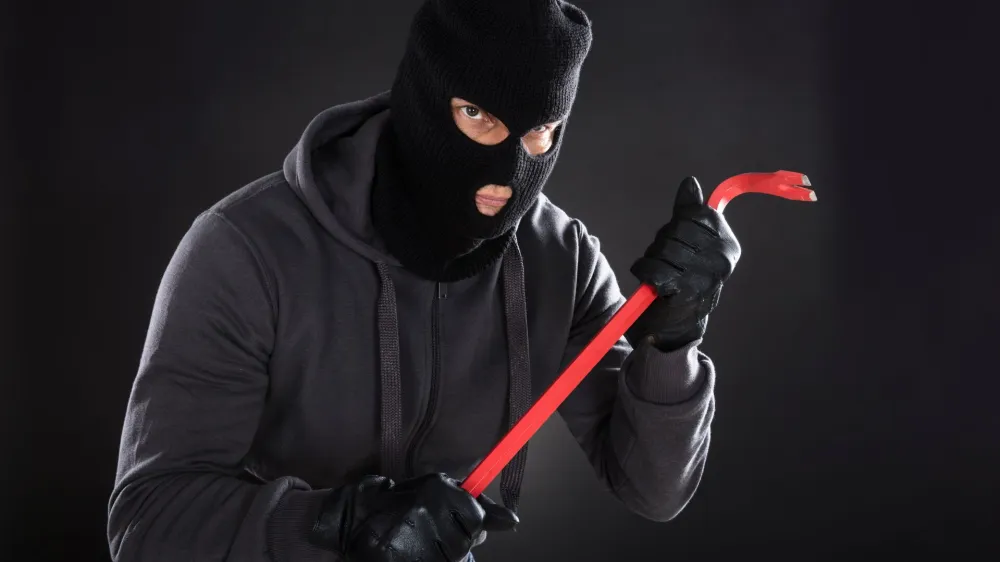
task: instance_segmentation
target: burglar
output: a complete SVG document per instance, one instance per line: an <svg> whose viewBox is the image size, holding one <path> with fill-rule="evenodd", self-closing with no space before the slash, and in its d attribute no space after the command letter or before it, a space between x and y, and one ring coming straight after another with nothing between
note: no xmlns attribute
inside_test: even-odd
<svg viewBox="0 0 1000 562"><path fill-rule="evenodd" d="M578 7L559 0L429 0L418 9L391 91L328 109L311 121L280 169L232 193L195 218L163 275L124 422L116 481L110 501L108 535L113 558L119 562L193 561L290 562L341 560L352 562L468 561L488 532L513 529L528 446L522 449L501 475L499 502L465 493L459 483L626 301L596 238L542 193L564 141L583 63L592 43L590 20ZM608 490L633 512L657 522L673 519L693 497L704 468L714 410L714 367L700 347L708 318L740 255L739 244L721 214L708 207L696 179L682 181L670 218L630 270L640 281L655 286L659 297L558 410Z"/></svg>

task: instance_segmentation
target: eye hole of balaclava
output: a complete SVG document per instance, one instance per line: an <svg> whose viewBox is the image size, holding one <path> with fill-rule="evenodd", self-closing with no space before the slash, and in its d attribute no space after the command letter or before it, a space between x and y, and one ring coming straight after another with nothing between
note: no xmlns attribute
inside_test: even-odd
<svg viewBox="0 0 1000 562"><path fill-rule="evenodd" d="M484 109L476 103L455 97L451 101L452 119L460 131L468 138L483 146L496 146L509 141L513 135L504 120ZM521 147L528 157L541 157L550 152L558 142L561 130L562 118L529 129L519 136Z"/></svg>

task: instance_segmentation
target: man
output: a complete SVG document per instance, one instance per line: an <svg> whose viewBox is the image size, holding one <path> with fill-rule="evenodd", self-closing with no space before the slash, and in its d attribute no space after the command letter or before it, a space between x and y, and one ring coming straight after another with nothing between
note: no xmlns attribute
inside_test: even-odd
<svg viewBox="0 0 1000 562"><path fill-rule="evenodd" d="M493 531L513 528L527 447L501 475L502 505L466 494L458 484L625 301L594 236L540 193L558 155L592 32L583 11L557 0L431 0L419 9L391 92L324 111L310 123L282 169L233 193L195 219L164 274L126 416L109 516L110 547L116 561L462 561ZM704 205L699 185L690 177L682 185L670 220L631 271L658 288L660 297L559 410L607 488L631 510L654 521L676 517L693 495L703 471L714 409L712 362L697 349L722 286L739 257L739 245L721 215Z"/></svg>

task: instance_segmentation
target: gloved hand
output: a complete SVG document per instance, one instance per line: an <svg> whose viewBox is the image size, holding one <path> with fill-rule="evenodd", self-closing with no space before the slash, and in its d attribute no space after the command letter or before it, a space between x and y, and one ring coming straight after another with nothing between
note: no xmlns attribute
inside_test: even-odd
<svg viewBox="0 0 1000 562"><path fill-rule="evenodd" d="M673 351L705 335L708 317L718 304L723 284L732 273L741 255L740 245L722 214L705 204L704 195L695 177L683 179L676 197L671 220L658 231L653 242L642 257L633 264L631 271L642 283L652 285L659 296L625 334L633 348L647 341L662 351Z"/></svg>
<svg viewBox="0 0 1000 562"><path fill-rule="evenodd" d="M383 476L367 476L355 485L344 486L331 492L323 503L318 517L310 533L310 541L318 547L338 553L348 562L464 562L474 546L482 545L488 531L512 530L518 522L517 515L483 495L476 499L460 487L459 483L443 474L431 474L395 483Z"/></svg>

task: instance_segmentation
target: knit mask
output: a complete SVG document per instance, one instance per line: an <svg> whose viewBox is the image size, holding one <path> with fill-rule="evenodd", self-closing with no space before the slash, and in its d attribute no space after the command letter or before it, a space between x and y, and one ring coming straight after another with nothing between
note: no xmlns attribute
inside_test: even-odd
<svg viewBox="0 0 1000 562"><path fill-rule="evenodd" d="M396 231L385 236L388 247L405 263L408 257L417 270L438 271L487 242L507 236L536 200L554 167L564 135L565 123L575 98L581 68L591 46L590 22L579 8L559 0L428 0L418 9L390 96L390 119L379 145L376 207L383 206L380 231ZM465 99L503 122L510 133L503 142L486 146L463 134L454 121L451 98ZM475 205L475 193L487 184L509 186L514 194L497 215L483 216ZM522 137L536 127L559 121L551 147L542 154L530 155L522 144ZM428 251L402 247L418 242L432 246Z"/></svg>

